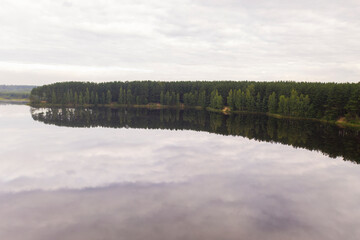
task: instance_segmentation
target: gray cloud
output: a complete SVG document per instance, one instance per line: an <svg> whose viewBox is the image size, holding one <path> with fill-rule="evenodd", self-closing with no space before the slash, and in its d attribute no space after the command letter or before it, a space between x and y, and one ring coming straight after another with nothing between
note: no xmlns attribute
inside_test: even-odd
<svg viewBox="0 0 360 240"><path fill-rule="evenodd" d="M102 81L143 79L166 80L212 80L216 79L249 80L283 80L288 79L302 81L359 81L360 77L360 21L358 15L360 8L359 2L354 0L340 1L263 1L234 0L160 1L156 0L118 1L36 1L23 0L23 1L3 1L0 11L0 72L1 76L0 83L16 83L39 84L57 81L78 80Z"/></svg>

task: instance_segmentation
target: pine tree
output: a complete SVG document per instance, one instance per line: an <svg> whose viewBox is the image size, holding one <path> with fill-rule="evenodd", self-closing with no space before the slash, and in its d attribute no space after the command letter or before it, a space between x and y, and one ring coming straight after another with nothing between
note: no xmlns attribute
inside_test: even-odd
<svg viewBox="0 0 360 240"><path fill-rule="evenodd" d="M94 105L95 103L96 107L99 103L99 97L97 92L95 95Z"/></svg>
<svg viewBox="0 0 360 240"><path fill-rule="evenodd" d="M74 104L74 95L72 90L71 88L69 93L70 99L70 103Z"/></svg>
<svg viewBox="0 0 360 240"><path fill-rule="evenodd" d="M268 109L270 113L275 113L277 110L277 105L278 107L276 97L276 95L274 91L269 97L268 104Z"/></svg>
<svg viewBox="0 0 360 240"><path fill-rule="evenodd" d="M222 96L218 94L218 90L216 89L212 91L211 94L210 107L217 109L222 109L223 107L223 100Z"/></svg>
<svg viewBox="0 0 360 240"><path fill-rule="evenodd" d="M66 94L66 104L70 104L71 102L71 94L69 90L68 90Z"/></svg>
<svg viewBox="0 0 360 240"><path fill-rule="evenodd" d="M176 95L176 105L179 106L180 106L180 95L178 92Z"/></svg>
<svg viewBox="0 0 360 240"><path fill-rule="evenodd" d="M255 107L256 105L256 111L259 112L262 110L262 103L260 94L258 91L256 98Z"/></svg>
<svg viewBox="0 0 360 240"><path fill-rule="evenodd" d="M132 94L131 89L128 89L127 92L127 104L133 104L133 98Z"/></svg>
<svg viewBox="0 0 360 240"><path fill-rule="evenodd" d="M246 102L246 109L249 111L254 111L255 109L255 102L254 97L252 93L252 88L249 87L254 85L250 85L246 90L245 100Z"/></svg>
<svg viewBox="0 0 360 240"><path fill-rule="evenodd" d="M235 101L234 99L235 106L237 110L243 110L243 100L242 102L243 98L243 93L241 89L238 89L235 94Z"/></svg>
<svg viewBox="0 0 360 240"><path fill-rule="evenodd" d="M233 90L230 90L227 98L227 105L233 110L235 106L235 103L234 99L235 100L233 92Z"/></svg>
<svg viewBox="0 0 360 240"><path fill-rule="evenodd" d="M100 100L101 104L105 104L106 103L106 99L105 94L106 93L102 92L101 98L101 102Z"/></svg>
<svg viewBox="0 0 360 240"><path fill-rule="evenodd" d="M202 90L199 94L198 101L197 105L202 107L205 108L206 106L206 94L205 90Z"/></svg>
<svg viewBox="0 0 360 240"><path fill-rule="evenodd" d="M164 95L163 91L161 91L160 96L160 104L163 105L164 105Z"/></svg>
<svg viewBox="0 0 360 240"><path fill-rule="evenodd" d="M288 115L289 113L289 103L288 105L289 99L283 95L281 95L279 99L279 103L278 112L281 114Z"/></svg>
<svg viewBox="0 0 360 240"><path fill-rule="evenodd" d="M79 95L79 100L78 100L80 105L82 105L84 103L83 100L83 95L81 91Z"/></svg>
<svg viewBox="0 0 360 240"><path fill-rule="evenodd" d="M90 93L88 88L86 88L86 90L84 98L84 104L89 104L90 102Z"/></svg>
<svg viewBox="0 0 360 240"><path fill-rule="evenodd" d="M93 104L95 103L95 95L94 91L91 91L90 103Z"/></svg>
<svg viewBox="0 0 360 240"><path fill-rule="evenodd" d="M354 90L353 90L349 99L349 100L346 105L345 108L347 112L346 117L350 119L354 119L359 118L360 114L360 85Z"/></svg>
<svg viewBox="0 0 360 240"><path fill-rule="evenodd" d="M170 93L167 91L165 95L165 103L166 105L170 105L171 100L170 97Z"/></svg>
<svg viewBox="0 0 360 240"><path fill-rule="evenodd" d="M292 89L291 92L289 100L289 111L290 115L294 116L298 116L299 114L299 107L300 103L299 102L299 98L296 90Z"/></svg>
<svg viewBox="0 0 360 240"><path fill-rule="evenodd" d="M119 94L118 103L120 104L124 104L124 103L123 99L124 101L123 94L123 89L122 86L119 90Z"/></svg>
<svg viewBox="0 0 360 240"><path fill-rule="evenodd" d="M221 95L217 95L216 98L216 104L215 108L218 109L222 109L223 107L223 99Z"/></svg>
<svg viewBox="0 0 360 240"><path fill-rule="evenodd" d="M106 101L107 104L111 104L112 100L112 95L110 90L107 90Z"/></svg>
<svg viewBox="0 0 360 240"><path fill-rule="evenodd" d="M78 94L75 90L74 97L74 104L77 105L78 103Z"/></svg>
<svg viewBox="0 0 360 240"><path fill-rule="evenodd" d="M57 100L56 95L54 89L52 92L51 103L56 104L57 102Z"/></svg>
<svg viewBox="0 0 360 240"><path fill-rule="evenodd" d="M123 91L123 104L127 104L127 92L124 88Z"/></svg>

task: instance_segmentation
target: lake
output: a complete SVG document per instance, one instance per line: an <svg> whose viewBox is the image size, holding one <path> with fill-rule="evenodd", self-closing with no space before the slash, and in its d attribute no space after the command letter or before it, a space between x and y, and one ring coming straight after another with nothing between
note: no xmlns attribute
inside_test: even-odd
<svg viewBox="0 0 360 240"><path fill-rule="evenodd" d="M1 162L0 167L0 239L18 240L133 239L167 240L172 239L277 239L346 239L360 239L360 166L360 134L358 130L340 128L334 125L305 120L278 119L256 114L241 114L225 115L196 110L166 110L126 108L121 109L99 108L86 109L36 108L20 105L0 105Z"/></svg>

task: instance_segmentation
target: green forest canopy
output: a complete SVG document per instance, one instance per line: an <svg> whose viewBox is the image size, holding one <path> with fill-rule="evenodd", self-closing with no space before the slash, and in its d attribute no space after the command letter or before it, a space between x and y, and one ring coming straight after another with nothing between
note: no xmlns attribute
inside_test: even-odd
<svg viewBox="0 0 360 240"><path fill-rule="evenodd" d="M267 112L299 117L320 118L334 120L345 116L349 119L358 120L360 115L360 83L317 83L284 81L274 82L232 81L177 81L173 82L151 81L131 81L129 82L108 82L104 83L82 82L68 82L56 83L35 88L31 92L31 103L45 102L50 104L73 105L97 105L110 104L115 102L122 105L145 105L151 103L159 103L165 105L178 105L208 107L221 110L225 105L234 111Z"/></svg>

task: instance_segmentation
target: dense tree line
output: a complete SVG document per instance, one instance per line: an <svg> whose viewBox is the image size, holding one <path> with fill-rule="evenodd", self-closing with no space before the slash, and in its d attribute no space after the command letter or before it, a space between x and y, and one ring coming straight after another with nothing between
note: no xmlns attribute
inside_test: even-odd
<svg viewBox="0 0 360 240"><path fill-rule="evenodd" d="M33 119L49 124L72 127L91 127L128 128L161 129L186 130L203 131L225 135L242 136L261 141L274 142L312 150L319 150L331 157L342 157L347 160L351 160L360 163L360 131L348 128L340 128L333 124L328 124L316 121L288 119L279 119L260 114L235 114L227 115L205 111L192 109L161 109L161 110L141 108L54 108L42 109L32 108L31 110Z"/></svg>
<svg viewBox="0 0 360 240"><path fill-rule="evenodd" d="M264 112L276 113L290 116L314 118L335 119L345 116L349 119L359 119L360 113L360 83L319 83L297 82L255 82L245 81L241 82L231 81L184 81L172 82L150 81L134 81L130 82L110 82L106 83L74 82L57 83L32 89L31 98L32 103L44 102L53 104L72 105L100 105L114 103L125 105L143 105L151 103L159 103L165 105L179 106L183 104L189 106L210 107L216 109L221 109L226 106L235 111Z"/></svg>

